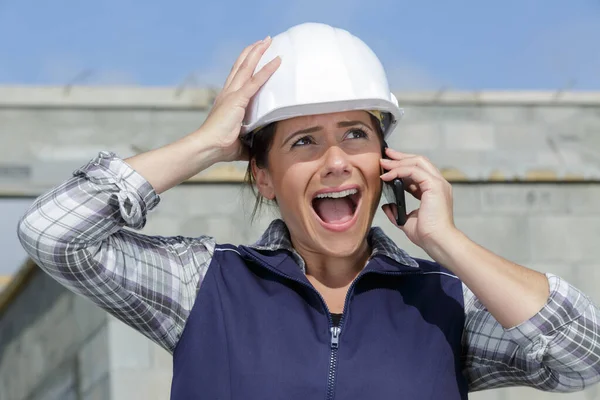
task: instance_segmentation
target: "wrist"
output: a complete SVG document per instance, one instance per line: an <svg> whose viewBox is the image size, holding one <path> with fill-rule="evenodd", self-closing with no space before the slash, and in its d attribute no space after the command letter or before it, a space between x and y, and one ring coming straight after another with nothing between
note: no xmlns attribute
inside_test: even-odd
<svg viewBox="0 0 600 400"><path fill-rule="evenodd" d="M183 149L190 152L196 164L200 170L207 168L210 166L219 162L226 161L223 148L215 141L211 140L210 136L204 133L200 129L186 136L179 141Z"/></svg>
<svg viewBox="0 0 600 400"><path fill-rule="evenodd" d="M456 228L454 227L430 237L424 242L423 249L433 260L451 269L450 267L459 252L465 248L471 241L465 234Z"/></svg>

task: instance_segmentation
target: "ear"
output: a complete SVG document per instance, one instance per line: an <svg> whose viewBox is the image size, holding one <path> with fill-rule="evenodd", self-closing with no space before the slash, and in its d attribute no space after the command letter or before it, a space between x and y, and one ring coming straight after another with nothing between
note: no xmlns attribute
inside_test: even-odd
<svg viewBox="0 0 600 400"><path fill-rule="evenodd" d="M265 198L269 200L275 199L275 193L271 178L267 168L261 168L257 166L255 160L252 158L251 163L252 173L254 177L256 184L260 194Z"/></svg>

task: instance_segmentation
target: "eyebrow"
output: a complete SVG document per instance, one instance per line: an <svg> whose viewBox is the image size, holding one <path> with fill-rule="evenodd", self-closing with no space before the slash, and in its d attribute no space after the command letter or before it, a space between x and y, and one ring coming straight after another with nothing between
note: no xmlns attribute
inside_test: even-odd
<svg viewBox="0 0 600 400"><path fill-rule="evenodd" d="M299 135L304 134L313 133L321 130L324 128L321 126L316 126L304 129L295 132L289 135L283 142L282 147L289 141L293 138ZM363 122L358 120L353 121L341 121L337 123L337 127L341 128L354 126L361 125L365 127L370 130L373 129Z"/></svg>

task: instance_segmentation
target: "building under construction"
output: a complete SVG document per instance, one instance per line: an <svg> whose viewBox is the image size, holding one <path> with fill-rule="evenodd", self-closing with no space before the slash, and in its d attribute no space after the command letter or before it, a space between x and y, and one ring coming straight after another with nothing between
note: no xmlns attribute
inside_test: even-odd
<svg viewBox="0 0 600 400"><path fill-rule="evenodd" d="M506 258L537 270L557 273L595 299L600 301L600 206L600 93L546 92L439 92L431 93L395 93L406 114L388 145L399 150L426 155L454 185L455 223L475 241ZM135 400L168 399L172 365L169 354L85 299L73 295L44 274L31 261L23 260L21 265L4 265L3 289L0 293L0 400ZM0 87L0 201L29 202L63 180L103 149L126 157L164 145L194 130L202 123L216 94L210 90L181 90L174 88ZM216 165L163 195L160 206L150 215L143 234L200 236L207 233L222 242L253 243L277 212L271 209L250 224L253 201L250 191L242 185L245 163ZM524 388L492 390L471 395L473 399L487 400L546 399L549 394ZM424 252L413 245L378 212L374 222L413 256L428 258ZM600 399L600 389L597 385L581 393L550 396L559 399ZM2 228L16 236L16 225Z"/></svg>

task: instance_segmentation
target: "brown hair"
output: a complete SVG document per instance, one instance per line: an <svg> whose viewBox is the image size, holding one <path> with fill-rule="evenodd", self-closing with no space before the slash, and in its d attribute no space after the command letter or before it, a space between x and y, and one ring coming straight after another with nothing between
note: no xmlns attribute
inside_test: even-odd
<svg viewBox="0 0 600 400"><path fill-rule="evenodd" d="M249 186L255 198L255 202L251 218L253 222L257 214L261 209L264 203L269 202L257 191L255 178L252 172L252 163L253 159L258 168L268 168L268 155L272 145L277 125L276 121L260 129L252 134L251 145L247 145L249 161L244 181ZM380 121L373 115L369 114L373 125L383 144L383 133ZM276 204L276 200L272 201Z"/></svg>
<svg viewBox="0 0 600 400"><path fill-rule="evenodd" d="M252 138L251 145L247 146L248 150L248 157L249 161L244 181L249 185L255 198L255 203L251 217L251 221L254 221L256 214L261 210L262 206L267 200L260 194L256 188L255 178L252 172L252 163L253 159L258 168L264 168L268 167L268 155L273 142L274 135L276 130L277 122L274 122L253 133Z"/></svg>

